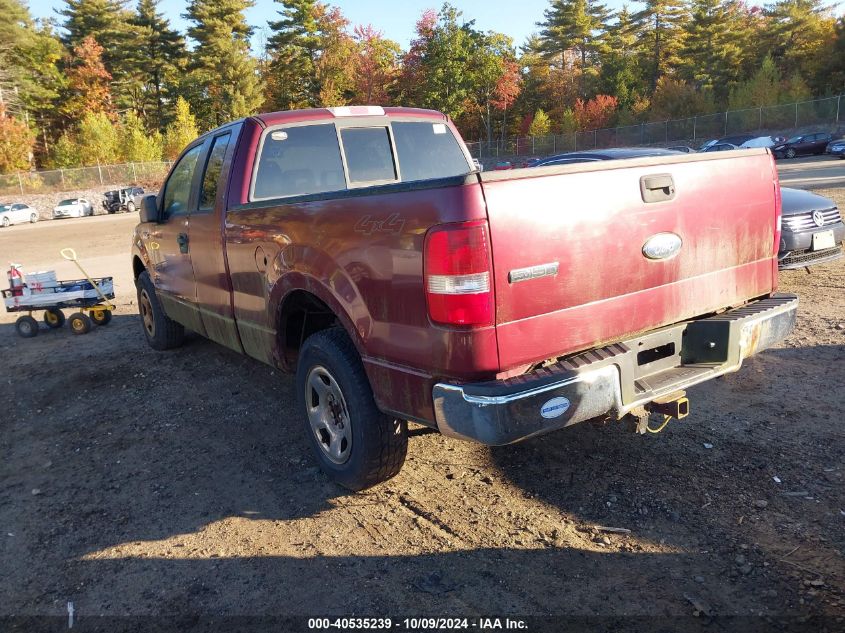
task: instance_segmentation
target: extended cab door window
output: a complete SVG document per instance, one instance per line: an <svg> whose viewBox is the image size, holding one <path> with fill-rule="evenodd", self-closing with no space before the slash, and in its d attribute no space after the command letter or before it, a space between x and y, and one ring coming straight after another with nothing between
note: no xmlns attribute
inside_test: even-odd
<svg viewBox="0 0 845 633"><path fill-rule="evenodd" d="M389 132L387 127L377 127L359 128L341 128L340 132L348 173L350 185L386 183L394 182L399 178L394 162Z"/></svg>
<svg viewBox="0 0 845 633"><path fill-rule="evenodd" d="M273 129L264 134L258 163L253 180L252 200L260 200L346 190L346 182L335 127L332 123L288 127L283 129Z"/></svg>
<svg viewBox="0 0 845 633"><path fill-rule="evenodd" d="M197 161L202 150L202 143L187 151L178 162L165 185L163 196L162 213L162 218L165 222L172 216L187 215L193 178Z"/></svg>
<svg viewBox="0 0 845 633"><path fill-rule="evenodd" d="M205 169L201 185L198 204L198 212L205 213L212 211L215 204L221 172L231 136L228 132L225 134L214 138L206 163Z"/></svg>

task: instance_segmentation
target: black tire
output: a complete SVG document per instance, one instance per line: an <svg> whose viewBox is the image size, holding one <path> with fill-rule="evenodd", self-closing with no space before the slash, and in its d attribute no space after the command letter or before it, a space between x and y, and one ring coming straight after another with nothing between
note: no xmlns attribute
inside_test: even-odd
<svg viewBox="0 0 845 633"><path fill-rule="evenodd" d="M11 223L8 217L4 217L2 221L2 225L4 228L9 227Z"/></svg>
<svg viewBox="0 0 845 633"><path fill-rule="evenodd" d="M143 271L136 281L139 311L142 327L149 345L154 349L161 351L175 348L181 345L184 339L184 326L169 318L164 311L156 294L155 288L147 271Z"/></svg>
<svg viewBox="0 0 845 633"><path fill-rule="evenodd" d="M26 315L27 316L22 316L17 319L15 325L16 330L19 336L23 338L31 338L38 335L39 328L38 323L32 316Z"/></svg>
<svg viewBox="0 0 845 633"><path fill-rule="evenodd" d="M347 333L338 327L315 333L304 342L300 352L296 375L297 402L302 415L307 436L321 468L337 483L354 491L360 491L392 478L400 471L406 457L408 441L407 422L382 413L377 407L361 359ZM340 391L340 413L344 421L349 424L351 444L344 462L338 463L329 457L329 451L310 421L307 400L323 397L305 386L313 371L326 371ZM321 403L316 406L309 407L315 411Z"/></svg>
<svg viewBox="0 0 845 633"><path fill-rule="evenodd" d="M65 324L66 320L64 313L60 309L54 308L49 308L45 310L43 317L44 322L50 329L56 329L60 328Z"/></svg>
<svg viewBox="0 0 845 633"><path fill-rule="evenodd" d="M791 148L789 148L786 152L785 154L786 158L791 159L795 158L797 154L795 150Z"/></svg>
<svg viewBox="0 0 845 633"><path fill-rule="evenodd" d="M134 202L135 201L129 201L126 206L126 209L128 213L134 213L136 210L136 206Z"/></svg>
<svg viewBox="0 0 845 633"><path fill-rule="evenodd" d="M80 335L87 334L92 328L92 321L87 315L81 312L71 314L68 318L68 322L71 332L76 335Z"/></svg>
<svg viewBox="0 0 845 633"><path fill-rule="evenodd" d="M105 326L110 322L112 318L112 314L111 310L105 309L93 309L89 311L89 315L92 321L96 325L101 326Z"/></svg>
<svg viewBox="0 0 845 633"><path fill-rule="evenodd" d="M38 220L38 215L34 213L30 215L30 223L36 223Z"/></svg>

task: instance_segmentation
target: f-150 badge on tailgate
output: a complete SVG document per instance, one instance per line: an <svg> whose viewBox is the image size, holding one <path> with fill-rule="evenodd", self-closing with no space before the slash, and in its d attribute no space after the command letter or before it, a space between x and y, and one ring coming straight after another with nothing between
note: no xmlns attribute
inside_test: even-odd
<svg viewBox="0 0 845 633"><path fill-rule="evenodd" d="M508 276L509 283L515 283L548 276L553 276L557 275L559 267L559 262L553 262L529 267L511 270Z"/></svg>
<svg viewBox="0 0 845 633"><path fill-rule="evenodd" d="M653 260L667 260L677 255L681 248L682 244L682 240L678 235L668 232L656 234L649 238L644 244L642 248L643 255L647 258Z"/></svg>

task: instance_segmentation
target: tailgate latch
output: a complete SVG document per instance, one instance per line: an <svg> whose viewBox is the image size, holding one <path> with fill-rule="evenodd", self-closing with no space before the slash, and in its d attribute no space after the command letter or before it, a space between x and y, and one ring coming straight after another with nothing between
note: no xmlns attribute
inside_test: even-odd
<svg viewBox="0 0 845 633"><path fill-rule="evenodd" d="M640 177L640 186L642 198L644 202L649 203L672 200L675 196L675 185L671 174L655 174Z"/></svg>

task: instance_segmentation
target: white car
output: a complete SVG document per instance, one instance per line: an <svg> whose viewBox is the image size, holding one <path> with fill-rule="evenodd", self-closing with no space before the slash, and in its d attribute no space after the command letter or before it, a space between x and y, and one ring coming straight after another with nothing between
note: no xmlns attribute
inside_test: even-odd
<svg viewBox="0 0 845 633"><path fill-rule="evenodd" d="M57 219L67 217L80 217L93 215L93 206L87 199L80 198L62 200L53 210L53 219Z"/></svg>
<svg viewBox="0 0 845 633"><path fill-rule="evenodd" d="M746 141L740 145L740 148L770 148L776 145L777 143L773 137L769 136L760 136Z"/></svg>
<svg viewBox="0 0 845 633"><path fill-rule="evenodd" d="M26 204L20 203L0 203L0 226L7 227L13 224L17 224L30 222L33 223L38 221L39 217L38 211Z"/></svg>

